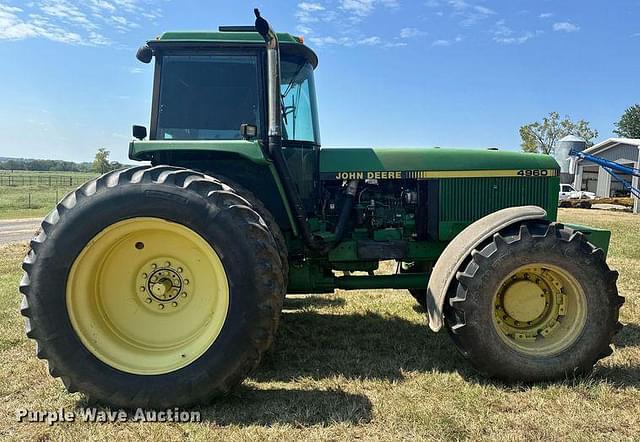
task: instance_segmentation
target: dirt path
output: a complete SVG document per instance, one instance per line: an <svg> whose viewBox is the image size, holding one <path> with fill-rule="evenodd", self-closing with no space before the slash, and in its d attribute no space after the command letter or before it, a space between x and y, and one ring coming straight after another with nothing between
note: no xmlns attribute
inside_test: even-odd
<svg viewBox="0 0 640 442"><path fill-rule="evenodd" d="M3 220L0 220L0 245L30 240L34 235L40 224L41 220L39 217L34 219Z"/></svg>

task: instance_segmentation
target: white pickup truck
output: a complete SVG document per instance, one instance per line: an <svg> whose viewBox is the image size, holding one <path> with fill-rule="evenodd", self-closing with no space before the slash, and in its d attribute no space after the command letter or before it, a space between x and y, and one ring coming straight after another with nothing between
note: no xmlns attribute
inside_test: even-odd
<svg viewBox="0 0 640 442"><path fill-rule="evenodd" d="M568 184L561 184L559 195L559 200L561 201L571 199L588 199L590 200L595 199L596 195L592 192L582 191L577 191L572 185Z"/></svg>

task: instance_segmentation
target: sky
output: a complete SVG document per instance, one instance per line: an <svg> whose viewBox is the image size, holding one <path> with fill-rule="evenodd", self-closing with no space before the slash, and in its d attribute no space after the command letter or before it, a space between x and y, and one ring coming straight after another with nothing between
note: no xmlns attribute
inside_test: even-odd
<svg viewBox="0 0 640 442"><path fill-rule="evenodd" d="M132 124L149 125L153 65L139 64L134 55L139 45L168 30L215 30L220 25L252 25L252 9L258 6L276 31L302 35L321 59L315 75L323 146L419 146L520 148L519 126L540 119L551 111L590 121L603 140L613 135L614 124L626 108L640 101L640 0L307 0L303 1L187 0L0 0L0 156L90 161L99 146L111 150L113 160L126 161Z"/></svg>

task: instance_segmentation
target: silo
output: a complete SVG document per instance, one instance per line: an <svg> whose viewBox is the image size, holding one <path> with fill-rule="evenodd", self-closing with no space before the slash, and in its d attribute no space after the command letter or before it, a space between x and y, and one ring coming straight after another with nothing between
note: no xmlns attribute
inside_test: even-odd
<svg viewBox="0 0 640 442"><path fill-rule="evenodd" d="M573 180L575 171L571 170L571 159L569 152L573 149L579 151L583 151L586 147L586 141L579 137L572 135L568 135L560 140L557 144L555 150L554 157L560 166L561 168L561 183L573 183Z"/></svg>

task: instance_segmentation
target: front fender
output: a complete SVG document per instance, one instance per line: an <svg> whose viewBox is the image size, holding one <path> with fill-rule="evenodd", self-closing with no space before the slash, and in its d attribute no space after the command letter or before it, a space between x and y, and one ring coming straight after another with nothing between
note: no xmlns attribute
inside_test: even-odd
<svg viewBox="0 0 640 442"><path fill-rule="evenodd" d="M467 227L448 244L436 263L431 274L427 289L427 307L430 328L435 332L439 331L443 324L443 307L449 287L461 265L473 250L483 242L499 231L513 224L528 220L541 219L545 218L547 214L545 210L536 206L521 206L502 209L476 221Z"/></svg>

